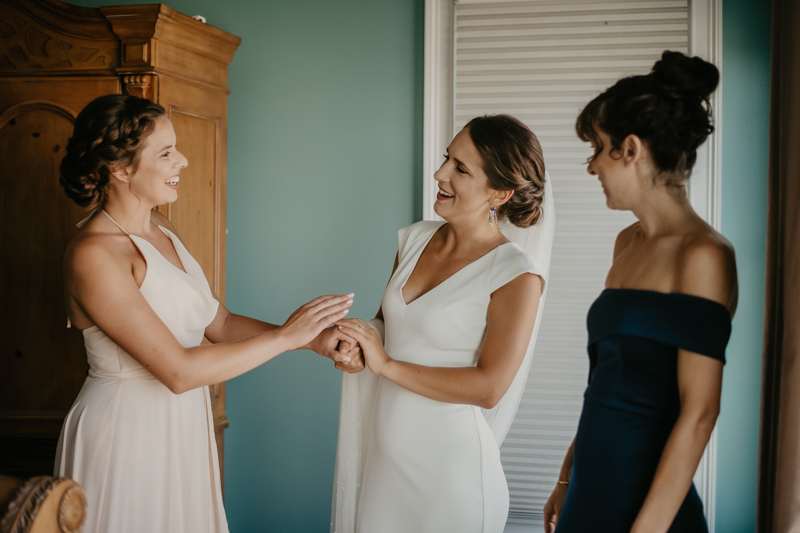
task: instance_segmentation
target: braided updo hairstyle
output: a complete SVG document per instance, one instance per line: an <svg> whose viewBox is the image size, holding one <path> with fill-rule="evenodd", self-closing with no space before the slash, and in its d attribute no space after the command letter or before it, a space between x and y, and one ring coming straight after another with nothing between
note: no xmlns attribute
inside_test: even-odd
<svg viewBox="0 0 800 533"><path fill-rule="evenodd" d="M130 167L136 172L145 139L153 132L157 118L167 115L163 107L148 100L127 95L107 95L96 98L77 115L72 136L67 143L66 154L60 165L60 183L68 197L80 206L92 209L102 208L106 200L111 166Z"/></svg>
<svg viewBox="0 0 800 533"><path fill-rule="evenodd" d="M545 167L541 146L534 133L520 121L512 116L500 114L483 116L472 119L465 127L481 157L484 172L492 189L503 191L515 191L510 199L498 208L498 218L507 220L516 226L524 228L535 225L542 218L545 182Z"/></svg>
<svg viewBox="0 0 800 533"><path fill-rule="evenodd" d="M657 171L656 180L664 185L682 187L689 177L696 161L697 149L714 130L709 98L719 83L719 73L716 67L698 57L688 57L679 52L665 51L648 74L628 77L620 80L586 105L576 121L576 132L583 141L594 143L596 157L604 149L597 130L605 132L610 138L613 150L620 150L623 141L630 133L638 136L647 146Z"/></svg>

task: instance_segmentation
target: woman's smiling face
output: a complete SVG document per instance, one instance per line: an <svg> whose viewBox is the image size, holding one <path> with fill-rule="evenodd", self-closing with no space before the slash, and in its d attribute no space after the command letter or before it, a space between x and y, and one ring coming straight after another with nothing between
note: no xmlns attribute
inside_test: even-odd
<svg viewBox="0 0 800 533"><path fill-rule="evenodd" d="M175 132L171 122L166 116L156 120L155 127L152 133L146 138L140 157L138 169L130 176L130 190L145 203L155 205L160 205L176 202L180 170L188 165L187 159L178 151Z"/></svg>
<svg viewBox="0 0 800 533"><path fill-rule="evenodd" d="M440 216L449 222L479 216L488 219L490 202L496 192L490 188L487 177L483 170L481 157L471 138L468 129L463 129L455 137L448 147L444 162L434 175L439 187L434 206L434 211Z"/></svg>

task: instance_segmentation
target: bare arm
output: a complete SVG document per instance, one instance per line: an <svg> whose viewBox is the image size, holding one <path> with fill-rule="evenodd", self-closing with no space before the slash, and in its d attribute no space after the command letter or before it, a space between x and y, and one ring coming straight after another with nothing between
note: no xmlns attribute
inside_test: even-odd
<svg viewBox="0 0 800 533"><path fill-rule="evenodd" d="M679 349L677 369L681 411L664 449L648 494L633 526L631 533L656 533L668 531L690 487L696 470L719 414L723 366L722 362L707 356ZM686 252L680 292L708 298L731 308L735 303L736 274L732 251L718 245L705 243L694 247Z"/></svg>
<svg viewBox="0 0 800 533"><path fill-rule="evenodd" d="M210 332L211 340L255 333L243 340L189 348L182 347L143 297L132 274L129 260L109 247L102 236L93 236L85 239L68 250L65 269L68 298L75 302L87 317L145 368L176 394L201 386L233 378L265 362L282 352L299 348L307 344L327 326L342 316L353 300L346 296L322 297L298 309L281 327L234 320L233 334L224 333L224 318L219 312L215 320L222 319Z"/></svg>
<svg viewBox="0 0 800 533"><path fill-rule="evenodd" d="M719 410L722 376L722 362L703 355L680 350L678 357L678 375L681 403L681 412L664 449L651 487L632 529L632 533L655 533L668 531L691 485L693 477L715 424Z"/></svg>
<svg viewBox="0 0 800 533"><path fill-rule="evenodd" d="M438 401L474 405L490 409L496 405L508 389L525 355L533 328L541 294L541 279L535 274L522 274L492 294L488 310L488 321L486 335L475 367L448 368L432 367L393 360L386 353L377 333L360 320L344 320L337 322L344 332L358 341L371 371L413 392Z"/></svg>
<svg viewBox="0 0 800 533"><path fill-rule="evenodd" d="M253 336L279 328L278 325L273 324L248 317L232 313L226 308L224 304L220 303L217 314L212 322L205 330L205 337L213 343L233 342L246 339Z"/></svg>
<svg viewBox="0 0 800 533"><path fill-rule="evenodd" d="M559 475L559 481L566 481L567 483L557 483L546 503L543 510L544 516L544 528L546 533L554 533L566 496L568 488L568 484L571 477L573 463L575 439L574 438L564 458Z"/></svg>

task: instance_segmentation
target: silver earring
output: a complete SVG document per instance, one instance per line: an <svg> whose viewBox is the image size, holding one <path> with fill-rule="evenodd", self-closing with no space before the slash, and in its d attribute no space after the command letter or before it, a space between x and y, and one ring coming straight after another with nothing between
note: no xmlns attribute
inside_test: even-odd
<svg viewBox="0 0 800 533"><path fill-rule="evenodd" d="M497 211L495 206L491 206L490 208L489 221L490 230L492 230L494 226L497 222Z"/></svg>

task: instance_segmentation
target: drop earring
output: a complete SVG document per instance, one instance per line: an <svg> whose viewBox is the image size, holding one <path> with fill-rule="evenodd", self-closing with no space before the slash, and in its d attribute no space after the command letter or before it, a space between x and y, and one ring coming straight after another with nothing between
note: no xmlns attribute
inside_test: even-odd
<svg viewBox="0 0 800 533"><path fill-rule="evenodd" d="M490 208L489 221L490 230L492 230L494 226L497 222L497 211L495 206L491 206Z"/></svg>

